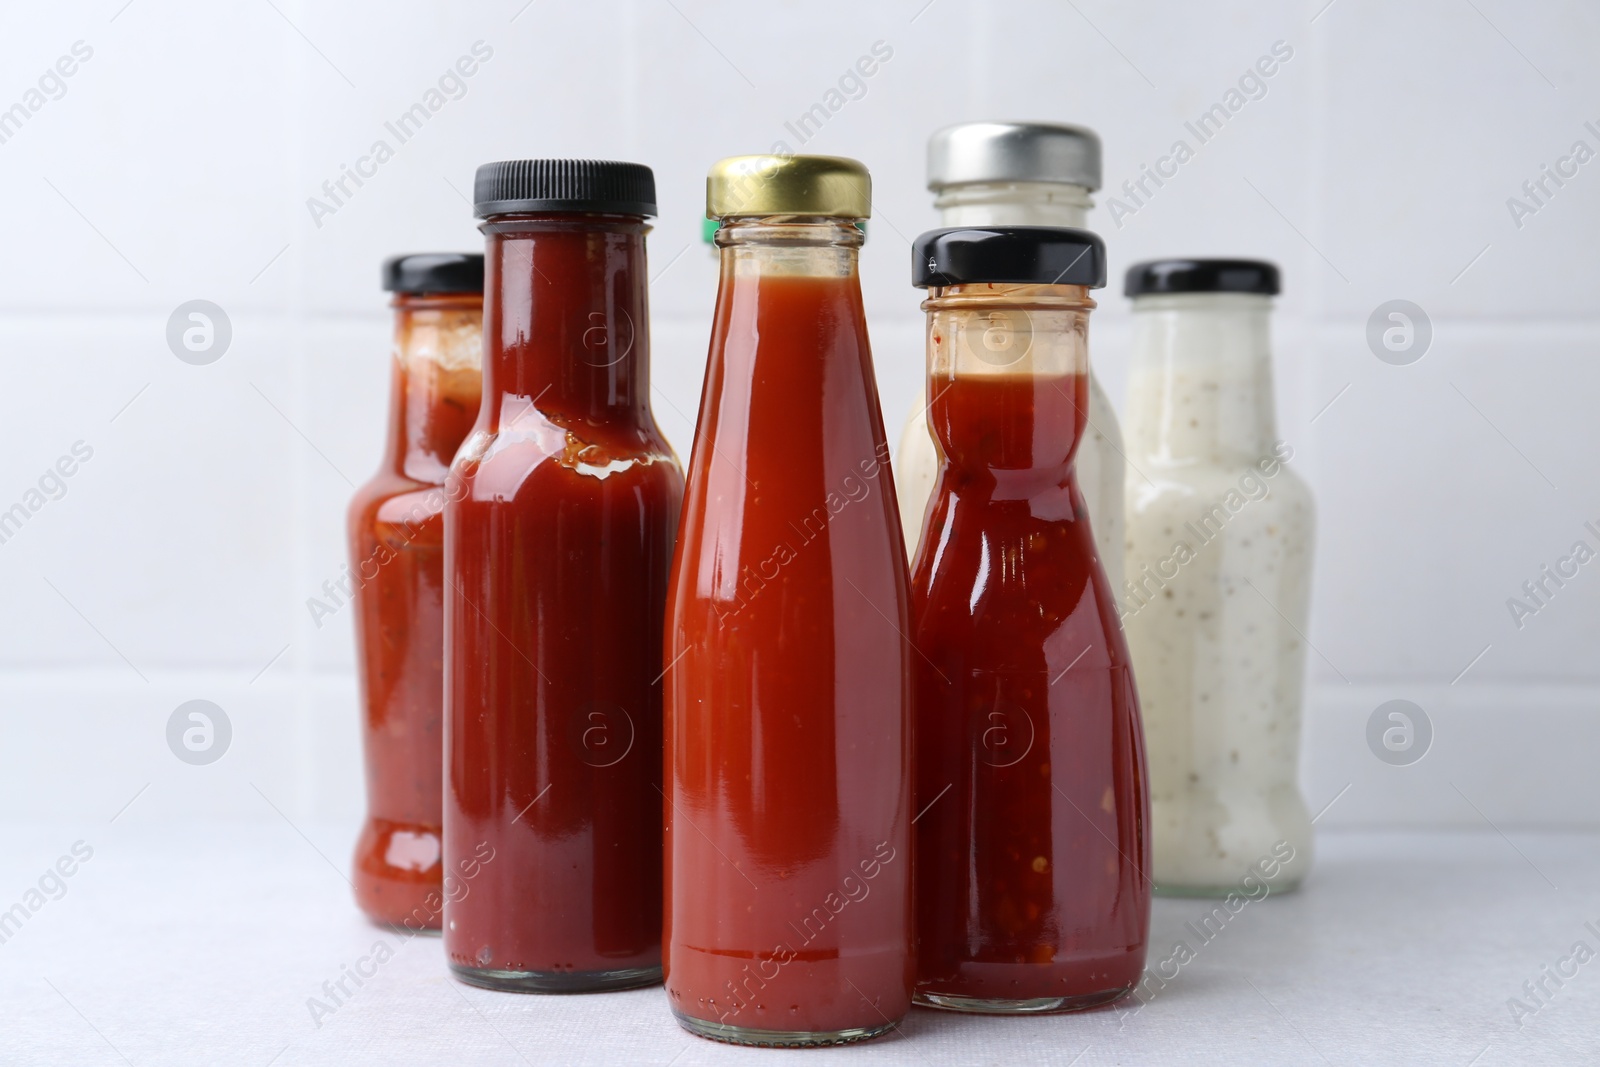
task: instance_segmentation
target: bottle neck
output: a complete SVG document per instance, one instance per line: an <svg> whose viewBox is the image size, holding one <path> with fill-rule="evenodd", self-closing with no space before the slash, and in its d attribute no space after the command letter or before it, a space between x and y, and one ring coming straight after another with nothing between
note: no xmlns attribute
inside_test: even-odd
<svg viewBox="0 0 1600 1067"><path fill-rule="evenodd" d="M1083 228L1087 226L1087 214L1093 203L1088 189L1084 186L1055 182L980 182L945 187L936 191L935 206L941 213L941 226L1018 225L1038 225Z"/></svg>
<svg viewBox="0 0 1600 1067"><path fill-rule="evenodd" d="M720 250L723 286L765 278L787 277L847 280L858 286L858 256L863 237L853 220L815 217L777 216L726 220L717 230L715 240Z"/></svg>
<svg viewBox="0 0 1600 1067"><path fill-rule="evenodd" d="M821 217L777 216L728 219L716 231L715 240L720 249L721 274L716 306L712 359L737 378L750 372L749 364L761 352L791 352L801 337L812 337L814 346L806 373L827 376L834 360L841 357L840 337L853 336L865 342L865 322L858 272L858 251L864 237L853 220Z"/></svg>
<svg viewBox="0 0 1600 1067"><path fill-rule="evenodd" d="M606 422L648 419L649 349L645 221L637 216L586 214L493 216L480 225L487 238L484 319L484 427L493 433L535 408L554 421Z"/></svg>
<svg viewBox="0 0 1600 1067"><path fill-rule="evenodd" d="M1048 284L967 284L932 289L922 308L928 313L928 421L946 465L959 472L964 489L1001 498L1024 498L1061 487L1069 482L1074 454L1084 432L1088 402L1087 320L1094 303L1083 286Z"/></svg>
<svg viewBox="0 0 1600 1067"><path fill-rule="evenodd" d="M1123 429L1131 456L1151 464L1252 463L1273 453L1276 431L1270 339L1271 297L1250 294L1206 293L1140 296L1134 300L1134 327L1128 403Z"/></svg>
<svg viewBox="0 0 1600 1067"><path fill-rule="evenodd" d="M396 474L422 482L442 485L455 453L478 416L482 381L481 335L483 301L479 294L397 294L393 301L395 325L389 430L384 466Z"/></svg>

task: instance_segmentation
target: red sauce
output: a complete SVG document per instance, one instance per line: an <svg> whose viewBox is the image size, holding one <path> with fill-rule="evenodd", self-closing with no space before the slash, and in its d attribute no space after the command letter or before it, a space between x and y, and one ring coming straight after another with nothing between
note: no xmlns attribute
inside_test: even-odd
<svg viewBox="0 0 1600 1067"><path fill-rule="evenodd" d="M918 994L1007 1001L1062 998L1058 1010L1110 1002L1136 985L1143 967L1149 919L1148 806L1141 726L1126 646L1071 464L1087 406L1087 376L962 376L930 382L930 423L945 455L913 578L916 719Z"/></svg>
<svg viewBox="0 0 1600 1067"><path fill-rule="evenodd" d="M492 854L446 905L445 947L454 973L473 984L536 991L579 991L659 981L661 946L661 663L663 607L682 490L682 474L650 411L644 222L635 216L500 216L487 221L484 406L480 422L455 463L462 490L447 512L447 718L445 818L447 868L463 870L484 843Z"/></svg>
<svg viewBox="0 0 1600 1067"><path fill-rule="evenodd" d="M358 904L374 921L416 929L439 929L441 913L441 731L443 631L443 488L451 460L478 415L481 376L477 365L447 367L419 352L480 332L482 300L476 295L396 296L397 331L387 448L380 471L357 492L348 510L350 565L361 690L368 812L356 850L353 880Z"/></svg>
<svg viewBox="0 0 1600 1067"><path fill-rule="evenodd" d="M730 275L727 251L668 607L666 980L672 1009L689 1028L707 1036L788 1043L797 1035L883 1029L909 1009L912 977L909 880L908 582L857 277Z"/></svg>

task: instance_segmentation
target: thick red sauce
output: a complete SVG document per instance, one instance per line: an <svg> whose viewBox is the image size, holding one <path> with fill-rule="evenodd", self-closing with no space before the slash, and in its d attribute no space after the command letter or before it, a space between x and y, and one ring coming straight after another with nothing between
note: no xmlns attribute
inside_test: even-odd
<svg viewBox="0 0 1600 1067"><path fill-rule="evenodd" d="M368 812L356 850L353 881L359 906L374 920L411 929L439 929L442 912L441 817L443 605L443 488L452 458L478 415L481 376L476 365L447 368L412 351L466 330L476 335L481 324L481 300L477 295L397 296L397 354L392 375L389 435L382 469L354 496L348 514L350 565L362 700Z"/></svg>
<svg viewBox="0 0 1600 1067"><path fill-rule="evenodd" d="M681 1017L748 1030L794 1034L881 1028L908 1011L912 977L910 907L907 575L857 278L733 275L724 270L668 608L667 663L667 833L666 980L672 1008Z"/></svg>
<svg viewBox="0 0 1600 1067"><path fill-rule="evenodd" d="M452 472L462 483L447 513L447 720L445 818L447 867L466 860L486 841L494 855L446 906L445 947L453 970L468 981L547 991L592 989L657 981L661 950L661 663L663 606L682 491L682 474L650 411L643 220L619 216L548 216L487 222L484 413Z"/></svg>
<svg viewBox="0 0 1600 1067"><path fill-rule="evenodd" d="M916 736L918 995L1013 1001L1064 997L1061 1009L1109 1002L1137 984L1143 966L1149 919L1148 804L1141 727L1127 650L1071 465L1087 405L1086 376L964 376L930 382L930 424L945 455L913 576Z"/></svg>

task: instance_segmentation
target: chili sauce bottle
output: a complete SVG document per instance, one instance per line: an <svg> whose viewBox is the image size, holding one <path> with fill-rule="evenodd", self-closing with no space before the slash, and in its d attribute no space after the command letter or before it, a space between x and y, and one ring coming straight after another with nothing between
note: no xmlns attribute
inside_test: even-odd
<svg viewBox="0 0 1600 1067"><path fill-rule="evenodd" d="M1134 334L1128 398L1129 458L1145 476L1128 484L1128 574L1123 615L1144 699L1150 757L1155 883L1160 894L1226 896L1251 876L1278 891L1296 887L1311 867L1313 842L1309 813L1297 781L1314 533L1314 501L1304 481L1288 464L1294 450L1276 437L1270 334L1271 305L1281 286L1277 266L1255 260L1177 259L1137 264L1127 274L1126 293L1133 301Z"/></svg>
<svg viewBox="0 0 1600 1067"><path fill-rule="evenodd" d="M483 258L480 254L439 253L398 256L383 263L383 288L393 293L394 345L386 448L380 469L353 497L347 519L368 805L355 856L353 882L358 905L372 920L414 931L439 929L442 912L441 778L444 629L443 580L445 483L454 454L477 418L480 403Z"/></svg>
<svg viewBox="0 0 1600 1067"><path fill-rule="evenodd" d="M744 1044L799 1046L848 1042L882 1035L909 1011L911 994L909 646L906 566L857 273L859 222L870 214L870 176L853 160L814 156L748 156L722 160L708 175L708 215L720 219L721 274L706 376L668 602L666 646L666 988L678 1022L697 1035Z"/></svg>
<svg viewBox="0 0 1600 1067"><path fill-rule="evenodd" d="M452 972L465 983L512 991L571 992L621 988L659 982L661 934L661 660L663 607L682 490L680 469L651 412L645 236L656 205L653 174L639 164L572 160L521 160L486 164L476 172L475 209L487 239L483 410L451 473L460 484L446 511L445 947Z"/></svg>
<svg viewBox="0 0 1600 1067"><path fill-rule="evenodd" d="M1093 130L1060 123L986 121L958 124L939 130L928 140L927 181L944 226L1037 225L1085 228L1093 191L1101 188L1101 141ZM1087 424L1076 455L1076 472L1094 528L1097 552L1117 597L1122 589L1124 462L1122 440L1115 411L1091 368L1089 375ZM927 421L927 394L918 394L903 428L895 461L895 477L908 553L915 556L938 469L938 459Z"/></svg>
<svg viewBox="0 0 1600 1067"><path fill-rule="evenodd" d="M927 232L914 243L913 282L927 288L929 418L941 461L923 538L913 567L911 636L915 679L917 1002L937 1008L988 1013L1066 1012L1113 1002L1133 989L1142 975L1150 915L1148 800L1139 708L1122 631L1073 466L1088 407L1087 329L1091 289L1104 285L1104 247L1093 233L1066 228L992 226Z"/></svg>

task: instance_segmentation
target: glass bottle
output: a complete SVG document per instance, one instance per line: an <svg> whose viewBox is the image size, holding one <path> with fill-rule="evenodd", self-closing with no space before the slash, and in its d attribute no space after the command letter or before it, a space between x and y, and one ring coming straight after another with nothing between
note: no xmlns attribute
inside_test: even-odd
<svg viewBox="0 0 1600 1067"><path fill-rule="evenodd" d="M933 134L928 145L928 188L934 192L943 227L1034 225L1084 228L1093 190L1101 186L1101 147L1098 135L1084 127L1052 123L978 122L949 126ZM1117 415L1091 368L1088 380L1088 422L1077 454L1076 471L1089 510L1098 554L1116 596L1122 585L1124 461ZM927 423L927 394L920 391L905 422L895 460L895 477L908 556L915 556L939 464Z"/></svg>
<svg viewBox="0 0 1600 1067"><path fill-rule="evenodd" d="M909 1010L913 975L910 911L907 575L857 273L858 221L870 214L870 178L859 162L816 156L752 156L723 160L709 173L707 214L720 219L721 276L702 401L669 600L666 650L667 840L666 986L679 1023L700 1036L744 1044L792 1046L848 1042L884 1034Z"/></svg>
<svg viewBox="0 0 1600 1067"><path fill-rule="evenodd" d="M446 512L447 597L445 854L456 893L447 893L445 947L452 973L469 984L523 992L575 992L636 986L659 982L661 941L661 663L663 605L682 492L680 469L650 410L646 219L656 212L653 174L638 163L525 159L484 165L476 175L475 202L487 246L484 405L451 473L461 484Z"/></svg>
<svg viewBox="0 0 1600 1067"><path fill-rule="evenodd" d="M1093 233L1065 228L990 226L931 231L914 244L914 284L927 287L929 417L941 460L923 541L913 568L912 627L916 753L918 1004L988 1014L1079 1010L1116 1001L1140 982L1150 915L1148 801L1138 699L1114 599L1096 548L1073 467L1087 408L1089 289L1104 285L1104 246Z"/></svg>
<svg viewBox="0 0 1600 1067"><path fill-rule="evenodd" d="M476 420L480 402L483 257L477 254L440 253L399 256L384 262L383 287L393 293L394 339L387 443L380 469L353 497L347 518L368 806L355 854L353 882L359 907L374 921L415 931L439 929L442 912L441 813L443 606L443 515L446 479L455 451Z"/></svg>
<svg viewBox="0 0 1600 1067"><path fill-rule="evenodd" d="M1275 889L1290 889L1302 879L1312 860L1311 828L1297 776L1314 520L1311 492L1288 464L1294 450L1276 437L1269 333L1272 297L1279 292L1279 272L1271 263L1243 260L1167 260L1137 265L1128 272L1127 291L1134 304L1133 352L1127 410L1129 461L1145 475L1128 479L1128 539L1124 621L1139 677L1150 750L1155 880L1159 893L1226 895L1251 876Z"/></svg>

